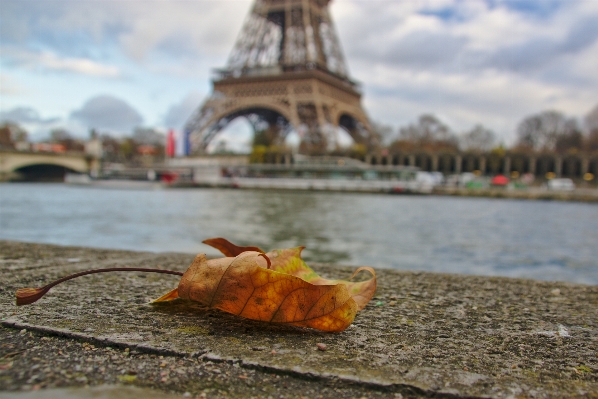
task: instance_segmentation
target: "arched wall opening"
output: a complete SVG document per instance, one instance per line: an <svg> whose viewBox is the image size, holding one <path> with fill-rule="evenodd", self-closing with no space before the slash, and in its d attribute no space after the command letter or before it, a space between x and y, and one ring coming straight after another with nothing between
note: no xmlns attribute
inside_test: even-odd
<svg viewBox="0 0 598 399"><path fill-rule="evenodd" d="M570 157L563 160L562 167L562 176L567 177L574 178L581 177L581 171L582 167L581 164L581 160L577 158Z"/></svg>
<svg viewBox="0 0 598 399"><path fill-rule="evenodd" d="M542 176L543 176L548 173L554 173L556 168L555 167L555 162L553 158L551 157L540 157L536 162L536 171L537 175Z"/></svg>
<svg viewBox="0 0 598 399"><path fill-rule="evenodd" d="M510 168L511 172L516 172L520 174L521 175L525 173L529 173L530 169L529 161L527 158L520 156L513 156L511 159L511 163Z"/></svg>
<svg viewBox="0 0 598 399"><path fill-rule="evenodd" d="M444 154L439 157L439 164L438 166L440 171L445 174L454 173L456 170L456 161L455 157L449 154Z"/></svg>
<svg viewBox="0 0 598 399"><path fill-rule="evenodd" d="M15 169L11 181L36 182L63 182L64 178L67 173L78 173L77 171L60 165L52 164L34 164Z"/></svg>

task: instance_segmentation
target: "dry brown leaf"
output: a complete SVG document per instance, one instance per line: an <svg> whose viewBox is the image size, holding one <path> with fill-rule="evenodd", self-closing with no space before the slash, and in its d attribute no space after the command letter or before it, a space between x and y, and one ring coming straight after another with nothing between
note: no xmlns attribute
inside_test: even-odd
<svg viewBox="0 0 598 399"><path fill-rule="evenodd" d="M358 310L358 306L344 284L324 285L315 285L291 275L267 269L267 262L261 253L252 251L242 253L235 258L231 257L209 260L203 254L198 255L181 279L178 288L155 301L160 302L170 300L177 297L198 302L208 307L217 309L249 319L275 323L280 323L317 329L324 331L335 332L343 331L351 324Z"/></svg>
<svg viewBox="0 0 598 399"><path fill-rule="evenodd" d="M271 265L270 269L276 271L292 275L315 285L323 285L342 284L346 285L351 295L356 302L360 311L364 308L374 295L376 290L377 283L374 270L370 267L359 267L353 274L350 279L354 278L360 271L368 271L373 277L361 282L353 282L345 280L331 280L322 278L301 259L301 253L304 247L295 247L297 248L282 249L270 251L266 255L271 261ZM256 248L254 247L239 247L223 238L213 238L202 242L220 250L226 256L236 256L244 252L243 248ZM222 251L221 248L226 248L226 252ZM265 252L258 248L258 252Z"/></svg>
<svg viewBox="0 0 598 399"><path fill-rule="evenodd" d="M234 244L225 239L221 238L216 238L212 239L207 239L202 242L213 247L217 249L227 257L235 257L243 252L252 251L263 253L265 252L257 247L249 246L241 247Z"/></svg>
<svg viewBox="0 0 598 399"><path fill-rule="evenodd" d="M235 255L209 261L204 254L198 255L185 273L167 270L138 268L114 268L91 270L64 277L41 288L23 288L16 292L17 305L31 304L38 300L57 284L78 277L90 274L117 271L138 271L182 275L178 287L155 301L160 302L170 301L178 298L198 302L208 307L217 309L249 319L312 328L330 332L340 332L347 328L353 321L357 312L365 307L374 294L376 287L375 271L369 267L359 268L354 275L364 270L372 274L372 279L360 282L323 279L304 263L300 256L303 247L272 251L266 255L258 247L240 247L220 238L206 240L206 243L220 250L226 255Z"/></svg>

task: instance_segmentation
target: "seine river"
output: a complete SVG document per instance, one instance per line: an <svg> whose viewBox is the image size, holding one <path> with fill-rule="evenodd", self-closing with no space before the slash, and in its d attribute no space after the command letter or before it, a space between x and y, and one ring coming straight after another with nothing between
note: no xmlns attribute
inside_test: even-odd
<svg viewBox="0 0 598 399"><path fill-rule="evenodd" d="M0 239L68 245L159 252L218 253L200 243L206 238L222 236L240 245L255 245L268 249L305 245L304 256L309 261L360 265L407 270L504 276L598 284L598 206L594 204L492 199L302 192L277 192L222 189L173 189L143 190L108 189L51 184L0 184Z"/></svg>

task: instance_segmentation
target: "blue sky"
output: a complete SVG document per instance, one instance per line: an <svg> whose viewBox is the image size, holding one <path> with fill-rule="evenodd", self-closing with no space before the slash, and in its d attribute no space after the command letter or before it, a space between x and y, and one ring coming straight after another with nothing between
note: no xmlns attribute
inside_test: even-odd
<svg viewBox="0 0 598 399"><path fill-rule="evenodd" d="M479 123L495 131L505 144L512 143L516 126L525 116L552 108L574 117L582 117L598 104L598 0L334 0L331 8L351 76L363 84L363 105L373 121L397 127L414 122L421 113L433 113L459 133ZM210 93L211 69L224 66L253 1L245 0L0 0L0 117L22 123L36 140L45 137L52 128L63 127L83 137L91 126L121 134L128 133L136 125L179 129L189 115Z"/></svg>

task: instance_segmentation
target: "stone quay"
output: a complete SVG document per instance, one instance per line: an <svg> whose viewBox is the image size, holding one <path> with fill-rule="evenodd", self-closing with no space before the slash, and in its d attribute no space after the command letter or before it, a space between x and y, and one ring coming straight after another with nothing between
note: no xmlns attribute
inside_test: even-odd
<svg viewBox="0 0 598 399"><path fill-rule="evenodd" d="M185 270L195 256L189 254L132 252L0 241L0 397L5 398L122 398L142 395L146 398L420 398L598 398L598 286L493 277L430 273L377 269L379 285L374 298L345 332L333 334L250 321L182 301L158 306L148 303L178 285L178 276L124 272L90 275L58 285L36 304L20 307L15 306L14 291L24 287L39 287L68 274L90 269L112 267L140 267ZM355 267L315 264L313 269L327 278L348 278Z"/></svg>

